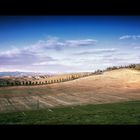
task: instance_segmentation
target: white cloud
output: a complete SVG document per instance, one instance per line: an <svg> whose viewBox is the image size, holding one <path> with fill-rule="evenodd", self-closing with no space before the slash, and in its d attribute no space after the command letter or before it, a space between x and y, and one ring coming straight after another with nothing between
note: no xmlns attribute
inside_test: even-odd
<svg viewBox="0 0 140 140"><path fill-rule="evenodd" d="M71 40L60 40L59 38L53 37L55 38L51 37L49 39L45 40L40 40L33 44L22 48L16 47L10 50L0 52L0 71L3 70L18 70L23 71L52 72L68 72L89 71L93 71L97 69L103 69L109 66L118 65L123 65L131 63L135 63L140 62L139 52L135 49L139 49L138 45L134 50L133 48L133 52L130 53L131 50L128 50L120 48L114 48L114 46L111 47L113 48L101 47L97 48L91 47L85 47L88 46L95 46L97 41L93 39ZM125 38L129 38L129 36L125 36L127 37L122 37ZM57 51L57 50L61 50L62 51Z"/></svg>
<svg viewBox="0 0 140 140"><path fill-rule="evenodd" d="M43 61L35 63L34 63L31 65L38 66L42 66L45 65L43 66L48 65L53 65L58 64L59 60L55 60L53 61Z"/></svg>
<svg viewBox="0 0 140 140"><path fill-rule="evenodd" d="M135 46L134 49L140 49L140 46Z"/></svg>
<svg viewBox="0 0 140 140"><path fill-rule="evenodd" d="M123 37L122 35L119 39L121 40L126 39L134 39L135 40L140 38L140 35L125 35Z"/></svg>
<svg viewBox="0 0 140 140"><path fill-rule="evenodd" d="M121 39L127 39L132 37L129 35L125 35L123 37L122 35L119 39L123 40Z"/></svg>
<svg viewBox="0 0 140 140"><path fill-rule="evenodd" d="M5 56L6 54L7 57L11 57L20 53L20 50L17 48L13 48L12 50L4 51L5 52L0 52L0 56Z"/></svg>
<svg viewBox="0 0 140 140"><path fill-rule="evenodd" d="M26 46L22 48L16 47L14 45L14 48L10 50L0 52L0 66L13 65L15 68L18 64L19 66L22 65L26 66L33 65L39 66L44 65L49 65L49 64L53 65L53 64L57 65L57 62L53 62L57 60L50 52L51 50L55 51L68 48L69 47L77 47L82 46L95 45L96 41L93 39L74 40L63 40L63 41L56 37L50 37L46 40L40 40L36 43L28 46Z"/></svg>
<svg viewBox="0 0 140 140"><path fill-rule="evenodd" d="M55 37L49 37L49 39L47 40L40 40L36 43L30 46L30 48L35 49L50 49L59 50L64 49L68 47L74 47L87 46L91 46L92 44L92 46L96 44L97 42L98 41L94 39L90 39L76 40L60 40L59 38Z"/></svg>
<svg viewBox="0 0 140 140"><path fill-rule="evenodd" d="M101 49L96 49L88 51L78 52L79 53L74 53L74 55L82 55L93 54L97 54L110 53L117 52L117 49L115 48L99 48Z"/></svg>
<svg viewBox="0 0 140 140"><path fill-rule="evenodd" d="M85 46L94 45L97 43L97 40L91 39L86 39L82 40L69 40L65 41L65 45L71 47Z"/></svg>

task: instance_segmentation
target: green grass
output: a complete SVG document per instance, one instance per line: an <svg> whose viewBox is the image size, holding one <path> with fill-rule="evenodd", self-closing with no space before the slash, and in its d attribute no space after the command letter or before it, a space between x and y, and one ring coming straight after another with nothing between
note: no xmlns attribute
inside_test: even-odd
<svg viewBox="0 0 140 140"><path fill-rule="evenodd" d="M45 109L33 111L26 111L22 112L8 113L0 114L0 124L140 124L140 101L128 101L130 102L116 103L109 104L91 105L87 105L68 107L54 108L50 110L49 109Z"/></svg>

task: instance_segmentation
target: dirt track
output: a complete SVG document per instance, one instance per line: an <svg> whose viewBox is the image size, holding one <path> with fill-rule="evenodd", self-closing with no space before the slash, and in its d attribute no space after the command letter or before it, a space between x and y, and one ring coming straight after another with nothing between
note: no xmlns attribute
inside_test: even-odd
<svg viewBox="0 0 140 140"><path fill-rule="evenodd" d="M140 71L131 70L127 69L124 69L120 70L116 70L105 72L104 74L100 75L95 75L71 81L49 85L36 86L20 87L14 87L0 88L0 112L15 111L27 109L31 109L44 108L48 107L49 108L57 106L65 106L81 104L87 104L91 103L94 104L107 103L124 101L131 100L140 100Z"/></svg>

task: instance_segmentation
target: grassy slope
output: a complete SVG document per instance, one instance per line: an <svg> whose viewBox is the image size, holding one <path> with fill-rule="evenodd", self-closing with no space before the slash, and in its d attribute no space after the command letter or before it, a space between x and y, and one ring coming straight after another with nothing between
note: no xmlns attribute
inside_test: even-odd
<svg viewBox="0 0 140 140"><path fill-rule="evenodd" d="M109 104L91 105L86 105L71 107L55 108L50 110L48 109L39 110L35 111L27 111L23 112L11 113L0 114L0 124L140 124L140 101L128 101L130 102L118 103Z"/></svg>

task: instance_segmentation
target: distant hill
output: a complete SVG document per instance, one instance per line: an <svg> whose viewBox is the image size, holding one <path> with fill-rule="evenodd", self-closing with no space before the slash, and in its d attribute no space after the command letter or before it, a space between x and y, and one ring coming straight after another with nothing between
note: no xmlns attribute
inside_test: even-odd
<svg viewBox="0 0 140 140"><path fill-rule="evenodd" d="M0 72L0 77L9 76L19 77L26 76L31 76L42 75L46 74L44 75L53 75L55 74L47 73L43 73L29 72L20 72L17 71L13 72Z"/></svg>

